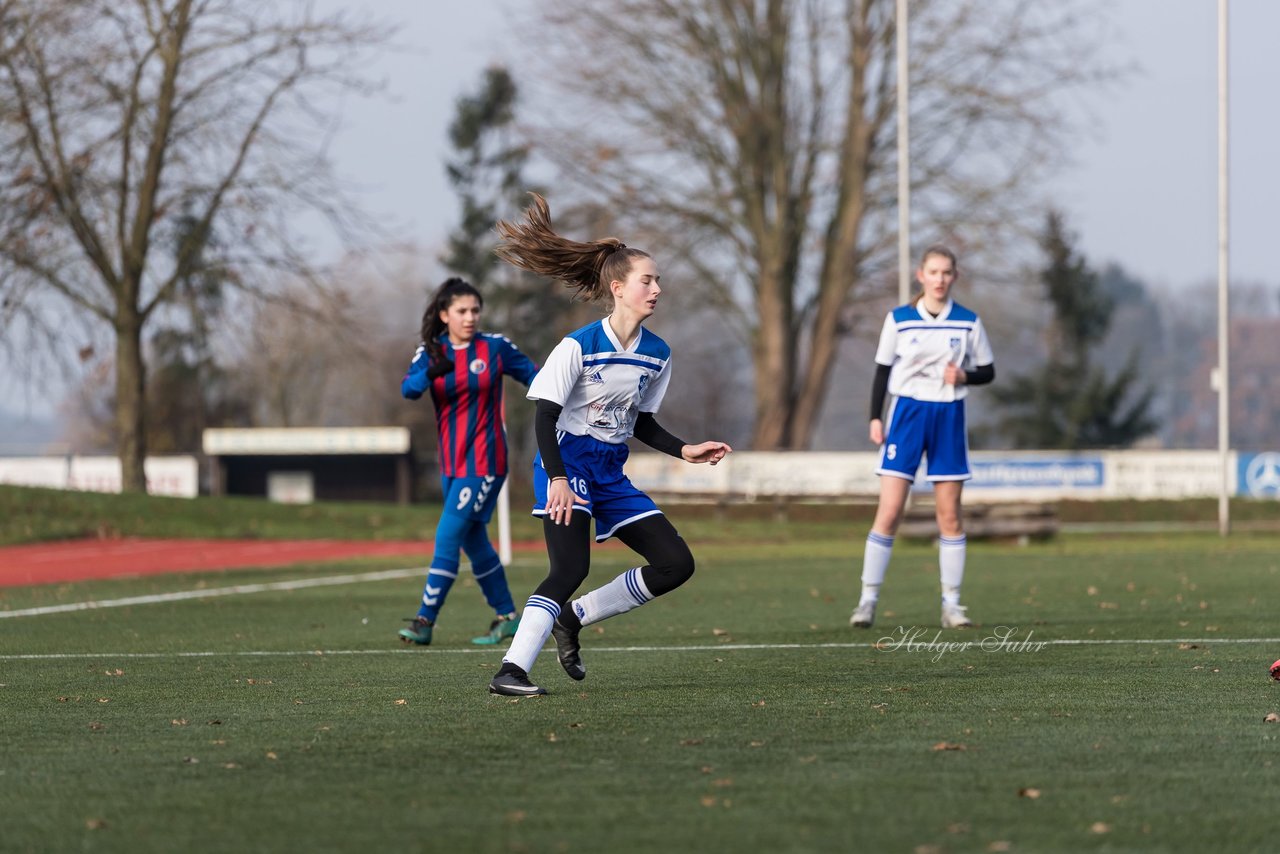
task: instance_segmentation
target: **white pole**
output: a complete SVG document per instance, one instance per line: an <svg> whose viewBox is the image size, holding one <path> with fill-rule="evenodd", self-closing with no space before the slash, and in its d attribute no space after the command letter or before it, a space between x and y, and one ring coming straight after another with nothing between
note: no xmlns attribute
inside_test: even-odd
<svg viewBox="0 0 1280 854"><path fill-rule="evenodd" d="M909 148L909 121L908 0L896 0L896 29L897 95L898 211L899 216L898 257L899 277L898 302L903 305L910 299L911 287Z"/></svg>
<svg viewBox="0 0 1280 854"><path fill-rule="evenodd" d="M1229 392L1229 212L1228 57L1228 0L1218 0L1218 202L1218 363L1216 375L1218 398L1219 454L1220 460L1219 527L1221 536L1227 536L1230 529L1229 486Z"/></svg>
<svg viewBox="0 0 1280 854"><path fill-rule="evenodd" d="M512 560L511 527L509 489L508 484L505 480L499 493L497 509L498 523L499 556L503 566L509 566Z"/></svg>

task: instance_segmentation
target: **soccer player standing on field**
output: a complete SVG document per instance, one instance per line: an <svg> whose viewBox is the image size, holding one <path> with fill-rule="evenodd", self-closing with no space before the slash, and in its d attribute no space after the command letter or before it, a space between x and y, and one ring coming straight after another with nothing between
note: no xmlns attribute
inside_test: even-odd
<svg viewBox="0 0 1280 854"><path fill-rule="evenodd" d="M546 201L536 194L523 224L499 223L499 256L521 269L557 279L587 299L612 298L611 314L570 334L557 345L529 389L528 397L536 401L535 430L539 453L534 465L535 516L542 516L550 564L549 573L528 600L520 626L489 689L492 693L517 696L547 693L527 676L549 633L555 637L559 662L573 680L586 677L578 648L581 627L634 609L680 586L694 573L694 559L683 539L650 498L632 484L623 472L631 435L650 446L691 463L716 463L732 450L727 444L711 441L691 446L668 432L654 419L670 380L670 347L642 324L655 312L661 292L659 268L649 254L610 238L583 243L565 239L552 230ZM646 564L627 570L608 583L568 603L588 574L590 562L590 522L594 516L598 543L615 536L645 559Z"/></svg>
<svg viewBox="0 0 1280 854"><path fill-rule="evenodd" d="M871 441L882 447L879 465L880 495L875 519L865 544L860 601L849 620L853 627L868 627L873 624L877 602L904 507L922 457L927 458L926 478L934 488L939 536L939 559L942 597L941 624L944 629L973 626L960 603L960 590L965 568L966 540L961 517L962 482L970 478L965 402L969 386L990 383L994 378L993 354L979 316L951 299L950 292L958 274L957 256L948 248L935 245L926 250L915 276L923 289L910 303L893 309L886 317L875 358L877 365L872 392L869 434ZM886 392L896 396L886 420L882 421Z"/></svg>
<svg viewBox="0 0 1280 854"><path fill-rule="evenodd" d="M436 530L434 550L418 613L399 634L404 643L430 644L435 622L459 570L459 549L466 552L475 578L496 616L487 634L473 639L474 644L495 644L514 634L519 620L500 559L488 538L487 527L508 469L506 437L502 414L503 376L510 376L528 387L538 367L504 336L477 331L483 300L477 289L463 279L451 278L438 288L422 317L421 343L402 382L402 396L417 400L428 390L435 405L444 508Z"/></svg>

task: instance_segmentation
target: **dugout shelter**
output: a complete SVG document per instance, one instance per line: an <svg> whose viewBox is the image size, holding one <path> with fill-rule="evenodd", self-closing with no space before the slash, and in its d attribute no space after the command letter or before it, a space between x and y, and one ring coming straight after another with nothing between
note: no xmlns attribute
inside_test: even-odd
<svg viewBox="0 0 1280 854"><path fill-rule="evenodd" d="M410 432L406 427L361 427L357 428L210 428L203 431L202 443L209 470L209 491L213 496L232 495L264 497L284 503L310 503L314 501L378 501L408 504L413 493Z"/></svg>

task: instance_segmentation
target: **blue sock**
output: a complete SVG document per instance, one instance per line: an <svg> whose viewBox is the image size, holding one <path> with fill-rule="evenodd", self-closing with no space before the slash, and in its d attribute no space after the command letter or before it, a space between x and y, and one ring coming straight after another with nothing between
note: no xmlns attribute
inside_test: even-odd
<svg viewBox="0 0 1280 854"><path fill-rule="evenodd" d="M422 601L418 614L434 623L452 585L457 578L459 563L459 553L464 532L470 521L444 513L439 520L436 531L433 556L423 590Z"/></svg>
<svg viewBox="0 0 1280 854"><path fill-rule="evenodd" d="M515 612L515 606L502 563L487 536L485 526L477 521L467 532L462 544L472 567L476 580L489 604L497 615L503 616Z"/></svg>
<svg viewBox="0 0 1280 854"><path fill-rule="evenodd" d="M442 607L450 589L457 577L457 563L455 562L452 569L435 565L439 559L433 559L433 565L429 570L424 587L422 601L417 615L425 618L434 624Z"/></svg>

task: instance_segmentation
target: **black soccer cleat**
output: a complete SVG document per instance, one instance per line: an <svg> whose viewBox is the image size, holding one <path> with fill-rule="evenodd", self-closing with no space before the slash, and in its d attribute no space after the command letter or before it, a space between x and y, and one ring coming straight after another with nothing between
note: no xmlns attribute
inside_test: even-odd
<svg viewBox="0 0 1280 854"><path fill-rule="evenodd" d="M567 675L577 681L583 680L587 673L580 656L579 629L573 630L566 627L557 619L553 624L551 633L556 643L558 660Z"/></svg>
<svg viewBox="0 0 1280 854"><path fill-rule="evenodd" d="M515 665L505 661L502 666L489 685L489 693L515 697L543 695L547 693L545 689L532 683L529 679L527 672Z"/></svg>

